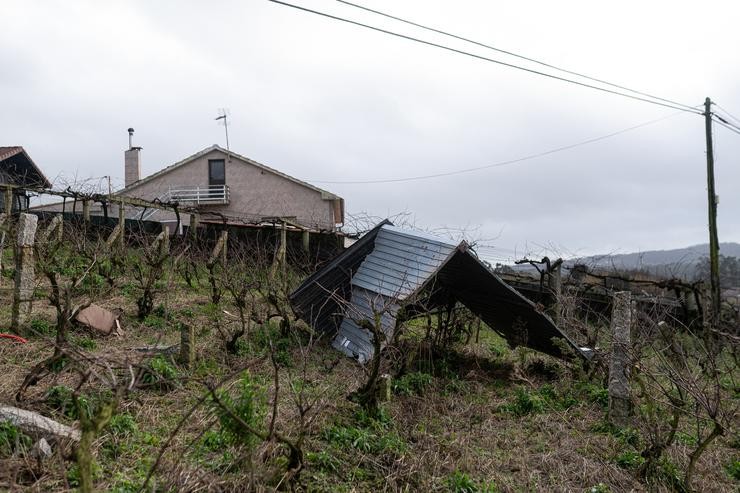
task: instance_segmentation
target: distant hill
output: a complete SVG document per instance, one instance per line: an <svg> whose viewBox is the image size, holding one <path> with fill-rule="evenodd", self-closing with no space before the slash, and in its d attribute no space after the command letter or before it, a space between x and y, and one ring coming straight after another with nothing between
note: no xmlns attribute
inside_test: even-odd
<svg viewBox="0 0 740 493"><path fill-rule="evenodd" d="M656 268L671 268L681 270L688 268L693 272L698 262L709 255L709 244L701 244L683 248L668 250L657 250L622 254L591 256L569 261L568 263L584 263L588 265L608 268L613 266L622 269L646 269L652 271ZM729 243L720 243L720 255L740 258L740 244L728 242Z"/></svg>
<svg viewBox="0 0 740 493"><path fill-rule="evenodd" d="M599 255L567 260L564 264L569 267L578 264L584 264L592 268L597 267L605 269L632 270L640 270L647 271L653 274L665 277L680 277L691 279L695 276L697 266L701 260L709 255L709 244L701 244L678 249L664 250L658 250L621 254L611 254ZM720 243L720 255L740 258L740 244L732 242ZM519 266L518 270L530 270L530 266Z"/></svg>

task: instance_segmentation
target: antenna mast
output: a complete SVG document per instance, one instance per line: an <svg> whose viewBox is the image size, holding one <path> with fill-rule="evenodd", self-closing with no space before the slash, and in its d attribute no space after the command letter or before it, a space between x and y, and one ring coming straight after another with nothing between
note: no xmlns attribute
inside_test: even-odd
<svg viewBox="0 0 740 493"><path fill-rule="evenodd" d="M229 144L228 125L228 118L230 111L226 108L221 108L217 111L219 112L219 116L214 119L217 121L223 120L223 124L225 129L226 145L227 151L228 161L231 162L230 148Z"/></svg>

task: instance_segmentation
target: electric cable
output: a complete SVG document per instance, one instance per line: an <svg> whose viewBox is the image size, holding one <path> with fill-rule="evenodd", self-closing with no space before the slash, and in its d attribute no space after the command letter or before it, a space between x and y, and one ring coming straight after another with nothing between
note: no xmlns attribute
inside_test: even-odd
<svg viewBox="0 0 740 493"><path fill-rule="evenodd" d="M713 114L714 118L711 120L719 125L724 127L731 131L740 135L740 129L736 126L728 124L727 122L719 119L718 118L716 114Z"/></svg>
<svg viewBox="0 0 740 493"><path fill-rule="evenodd" d="M723 107L715 102L712 102L715 106L719 108L727 115L733 120L739 124L740 124L740 118L735 117L735 116Z"/></svg>
<svg viewBox="0 0 740 493"><path fill-rule="evenodd" d="M605 88L532 69L458 49L418 38L373 26L356 21L331 14L293 4L279 0L268 0L270 2L342 22L372 30L407 40L412 41L481 60L516 69L530 73L600 91L652 104L701 115L701 112L678 106Z"/></svg>
<svg viewBox="0 0 740 493"><path fill-rule="evenodd" d="M509 165L549 155L600 141L666 120L683 113L681 111L636 125L614 132L598 137L589 139L572 144L555 148L542 152L525 156L518 158L481 166L426 175L389 179L363 180L339 181L317 180L307 180L312 183L331 184L373 184L403 182L436 178L456 175Z"/></svg>
<svg viewBox="0 0 740 493"><path fill-rule="evenodd" d="M454 34L386 13L344 0L336 0L337 2L379 15L432 32L479 46L534 63L572 75L627 91L647 97L687 108L692 108L691 106L630 88L625 86L613 83L554 65L507 50L501 49L488 44L476 41L469 38Z"/></svg>

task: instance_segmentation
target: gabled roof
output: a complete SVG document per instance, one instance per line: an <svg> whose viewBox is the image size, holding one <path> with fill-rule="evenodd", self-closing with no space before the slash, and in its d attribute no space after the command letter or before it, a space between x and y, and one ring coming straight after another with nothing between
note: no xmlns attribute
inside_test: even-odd
<svg viewBox="0 0 740 493"><path fill-rule="evenodd" d="M246 157L225 149L216 144L214 144L184 159L146 177L130 185L117 193L127 192L170 172L176 169L202 157L213 151L219 151L232 157L247 163L263 170L281 177L322 194L323 198L328 199L336 199L341 198L334 194L272 168Z"/></svg>
<svg viewBox="0 0 740 493"><path fill-rule="evenodd" d="M20 185L27 186L40 186L44 188L50 188L52 185L26 152L21 146L0 146L0 162L3 168L12 168L8 170L24 179Z"/></svg>
<svg viewBox="0 0 740 493"><path fill-rule="evenodd" d="M318 330L337 333L333 343L334 347L362 362L368 361L373 352L372 336L358 321L374 319L376 312L381 315L381 324L388 340L392 339L396 323L396 315L400 307L418 304L428 310L453 300L462 303L494 330L515 345L523 345L554 356L567 356L553 339L560 339L573 348L573 352L587 358L589 353L580 348L537 306L503 281L472 252L465 241L457 245L423 233L397 228L386 220L344 252L341 256L305 281L290 297L296 313Z"/></svg>

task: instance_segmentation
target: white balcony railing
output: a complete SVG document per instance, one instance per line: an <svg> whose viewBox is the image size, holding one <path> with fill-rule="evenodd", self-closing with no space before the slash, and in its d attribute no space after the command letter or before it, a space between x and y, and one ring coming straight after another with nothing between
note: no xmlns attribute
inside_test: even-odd
<svg viewBox="0 0 740 493"><path fill-rule="evenodd" d="M226 185L211 185L209 186L184 186L170 187L168 193L167 201L194 204L229 204L229 187Z"/></svg>

